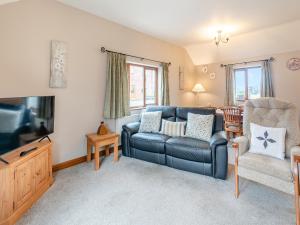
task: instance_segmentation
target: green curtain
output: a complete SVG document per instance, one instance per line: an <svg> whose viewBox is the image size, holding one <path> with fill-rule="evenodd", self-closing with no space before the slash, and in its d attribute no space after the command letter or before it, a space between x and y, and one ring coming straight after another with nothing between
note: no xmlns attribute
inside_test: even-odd
<svg viewBox="0 0 300 225"><path fill-rule="evenodd" d="M128 86L128 80L126 62L126 56L122 54L108 52L107 55L108 56L107 63L106 87L105 101L104 108L104 118L109 119L114 119L123 117L129 115L129 109Z"/></svg>
<svg viewBox="0 0 300 225"><path fill-rule="evenodd" d="M274 92L273 87L272 76L270 62L269 60L264 60L262 64L262 75L261 92L261 97L274 97Z"/></svg>
<svg viewBox="0 0 300 225"><path fill-rule="evenodd" d="M169 67L168 63L162 63L162 99L161 104L164 105L170 105L169 88Z"/></svg>
<svg viewBox="0 0 300 225"><path fill-rule="evenodd" d="M232 65L228 65L225 67L226 73L226 87L225 104L227 106L231 106L235 105L235 101L234 96L235 89L234 74L233 67Z"/></svg>

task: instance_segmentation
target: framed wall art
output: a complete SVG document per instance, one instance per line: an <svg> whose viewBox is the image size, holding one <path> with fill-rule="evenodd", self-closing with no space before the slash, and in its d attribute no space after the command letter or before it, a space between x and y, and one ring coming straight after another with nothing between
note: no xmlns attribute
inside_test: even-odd
<svg viewBox="0 0 300 225"><path fill-rule="evenodd" d="M50 73L50 78L49 87L52 88L66 88L67 86L67 81L65 73L67 48L66 43L59 41L52 40L51 43L51 52Z"/></svg>

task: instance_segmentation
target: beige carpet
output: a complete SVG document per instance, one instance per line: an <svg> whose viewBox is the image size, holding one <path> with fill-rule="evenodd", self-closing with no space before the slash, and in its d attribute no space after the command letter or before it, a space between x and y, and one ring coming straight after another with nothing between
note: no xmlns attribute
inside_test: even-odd
<svg viewBox="0 0 300 225"><path fill-rule="evenodd" d="M209 225L228 224L232 225L261 224L278 224L283 225L294 224L295 219L294 212L293 197L288 195L252 182L241 180L241 195L237 201L234 196L234 188L232 175L225 181L174 169L130 158L121 157L118 163L113 163L111 157L105 159L99 171L94 171L92 163L84 163L74 167L60 171L55 176L55 182L49 190L28 212L17 224L22 225L28 224L35 225L133 225L175 225L179 224L190 225L202 224Z"/></svg>

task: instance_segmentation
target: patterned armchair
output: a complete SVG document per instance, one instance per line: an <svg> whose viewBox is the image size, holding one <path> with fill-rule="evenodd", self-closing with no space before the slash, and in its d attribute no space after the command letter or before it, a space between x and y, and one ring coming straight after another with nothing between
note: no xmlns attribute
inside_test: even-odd
<svg viewBox="0 0 300 225"><path fill-rule="evenodd" d="M271 187L284 192L291 194L295 193L295 201L297 224L299 225L299 191L298 166L298 158L300 160L300 147L299 115L297 109L293 104L273 98L260 98L262 99L250 100L245 103L243 123L244 124L243 129L244 136L238 137L234 140L233 147L235 154L235 194L238 199L239 193L239 176ZM254 123L262 126L271 127L286 128L287 130L285 144L285 159L283 160L278 159L268 156L261 155L248 152L251 138L250 127L250 123Z"/></svg>

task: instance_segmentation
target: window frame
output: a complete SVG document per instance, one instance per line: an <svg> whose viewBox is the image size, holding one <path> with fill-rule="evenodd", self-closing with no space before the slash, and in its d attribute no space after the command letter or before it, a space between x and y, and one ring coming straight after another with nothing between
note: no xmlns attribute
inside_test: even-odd
<svg viewBox="0 0 300 225"><path fill-rule="evenodd" d="M242 103L248 100L249 100L249 96L248 89L249 89L248 84L248 70L251 69L260 68L262 71L262 66L260 65L251 65L253 66L238 67L233 69L234 77L234 98L235 102L240 102ZM236 95L236 72L239 71L244 71L245 73L245 82L244 86L245 90L245 98L242 100L237 100ZM262 79L262 74L261 72L261 76L260 79ZM262 81L262 80L260 82L260 86ZM250 99L251 101L251 98Z"/></svg>
<svg viewBox="0 0 300 225"><path fill-rule="evenodd" d="M128 79L129 89L128 87L129 102L130 110L134 110L143 109L147 107L148 106L154 105L158 105L158 67L146 65L127 62L127 69ZM135 106L131 107L130 104L131 99L130 98L130 66L142 67L143 69L143 105L139 106ZM151 70L155 71L155 102L152 104L146 104L146 70Z"/></svg>

